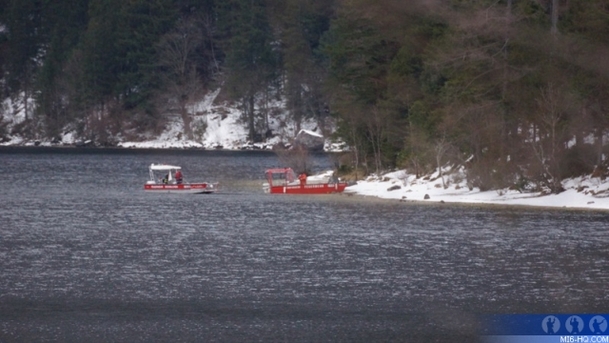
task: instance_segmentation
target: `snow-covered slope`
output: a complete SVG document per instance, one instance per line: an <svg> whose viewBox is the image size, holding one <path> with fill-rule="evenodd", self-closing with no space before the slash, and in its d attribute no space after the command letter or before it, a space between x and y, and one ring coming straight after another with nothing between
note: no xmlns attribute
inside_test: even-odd
<svg viewBox="0 0 609 343"><path fill-rule="evenodd" d="M492 204L576 208L599 209L609 210L609 182L600 178L587 176L564 180L561 185L567 190L559 194L549 194L541 192L525 193L509 189L486 191L481 191L476 188L469 188L462 169L444 175L444 183L437 172L423 177L418 178L404 170L397 171L380 176L371 176L350 187L345 191L358 194L402 201L416 201L454 203Z"/></svg>
<svg viewBox="0 0 609 343"><path fill-rule="evenodd" d="M245 124L241 118L242 111L233 104L217 101L220 89L208 93L200 102L193 105L190 111L194 116L192 125L197 136L195 140L188 140L185 136L182 121L178 118L172 119L160 135L149 139L134 141L127 141L117 138L119 147L134 148L196 148L213 149L220 148L229 150L252 149L269 149L278 142L288 143L297 135L296 124L290 120L283 103L279 101L264 104L266 110L269 114L269 126L274 136L266 139L264 143L258 143L254 144L248 141L248 132ZM31 145L51 146L56 145L71 145L76 144L78 140L73 131L67 130L60 142L54 142L42 140L28 140L19 135L10 135L10 140L0 143L5 146L22 145L26 146ZM15 107L11 100L7 99L2 103L4 116L3 121L7 126L9 131L24 120L25 116L23 108ZM323 135L316 122L312 120L305 120L301 125L301 129L319 135ZM326 151L335 151L343 146L341 142L335 143L326 138Z"/></svg>

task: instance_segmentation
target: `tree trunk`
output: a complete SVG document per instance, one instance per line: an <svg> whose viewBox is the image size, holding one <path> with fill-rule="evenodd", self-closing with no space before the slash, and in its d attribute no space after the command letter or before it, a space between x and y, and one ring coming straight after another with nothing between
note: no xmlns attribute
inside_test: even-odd
<svg viewBox="0 0 609 343"><path fill-rule="evenodd" d="M368 118L367 125L368 136L372 147L376 173L380 173L383 168L382 149L382 143L386 133L385 131L384 112L375 105L371 110L370 117Z"/></svg>
<svg viewBox="0 0 609 343"><path fill-rule="evenodd" d="M248 98L247 110L246 115L247 113L248 122L249 136L251 141L254 142L255 138L255 123L254 112L255 102L254 95L250 95Z"/></svg>
<svg viewBox="0 0 609 343"><path fill-rule="evenodd" d="M447 152L448 148L448 144L445 137L442 137L442 139L436 142L435 148L436 156L436 162L438 170L439 176L441 179L443 188L446 188L446 186L443 175L442 163L442 159L445 153Z"/></svg>
<svg viewBox="0 0 609 343"><path fill-rule="evenodd" d="M597 158L597 166L601 166L603 162L603 130L600 126L596 131L597 138L596 139L598 149L597 152L598 153Z"/></svg>
<svg viewBox="0 0 609 343"><path fill-rule="evenodd" d="M551 33L555 35L559 32L557 27L559 16L559 0L552 0L551 17Z"/></svg>
<svg viewBox="0 0 609 343"><path fill-rule="evenodd" d="M502 97L504 100L507 93L508 73L508 47L510 39L510 31L512 19L512 0L508 0L507 4L506 15L505 33L503 50L504 64L504 77L502 91Z"/></svg>
<svg viewBox="0 0 609 343"><path fill-rule="evenodd" d="M180 107L181 116L183 123L183 130L188 140L192 140L194 139L191 125L192 120L185 103L182 103Z"/></svg>

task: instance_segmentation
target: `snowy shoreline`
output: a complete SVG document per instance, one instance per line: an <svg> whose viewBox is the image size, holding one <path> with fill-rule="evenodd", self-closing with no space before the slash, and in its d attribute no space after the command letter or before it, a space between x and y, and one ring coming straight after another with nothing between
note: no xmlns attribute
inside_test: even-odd
<svg viewBox="0 0 609 343"><path fill-rule="evenodd" d="M507 189L484 191L474 188L469 188L462 173L457 173L445 176L443 182L436 174L418 178L402 170L383 175L382 177L372 176L352 186L348 187L346 192L355 194L405 202L447 204L447 203L475 205L516 206L563 209L609 210L609 181L594 177L585 176L563 180L562 184L566 191L556 194L546 194L542 192L521 192Z"/></svg>
<svg viewBox="0 0 609 343"><path fill-rule="evenodd" d="M554 206L514 204L483 202L429 201L431 200L411 200L407 199L403 200L398 200L391 198L386 198L356 193L346 193L347 197L355 197L365 202L367 201L371 202L388 203L406 206L426 206L445 207L449 206L456 207L460 207L466 209L493 209L501 211L507 211L511 210L518 211L549 211L556 212L560 211L579 212L585 212L598 213L609 212L609 208L572 207L562 207Z"/></svg>

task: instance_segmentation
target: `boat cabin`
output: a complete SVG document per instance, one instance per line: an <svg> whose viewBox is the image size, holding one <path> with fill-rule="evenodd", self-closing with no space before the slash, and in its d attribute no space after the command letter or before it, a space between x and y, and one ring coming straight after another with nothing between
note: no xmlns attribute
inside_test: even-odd
<svg viewBox="0 0 609 343"><path fill-rule="evenodd" d="M290 168L273 168L271 169L267 169L265 173L267 181L270 186L284 186L294 184L299 184L297 183L294 171Z"/></svg>
<svg viewBox="0 0 609 343"><path fill-rule="evenodd" d="M151 164L149 168L150 179L146 184L174 184L179 183L175 176L179 170L181 174L181 167L179 166L160 164Z"/></svg>

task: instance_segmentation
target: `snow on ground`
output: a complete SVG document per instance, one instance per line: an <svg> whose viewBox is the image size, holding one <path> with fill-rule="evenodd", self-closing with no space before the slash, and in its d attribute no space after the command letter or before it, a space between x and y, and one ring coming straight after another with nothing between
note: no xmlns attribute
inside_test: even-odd
<svg viewBox="0 0 609 343"><path fill-rule="evenodd" d="M22 123L25 119L25 111L24 107L17 102L15 102L10 98L6 98L0 105L0 121L8 122L10 128L14 125ZM17 136L11 137L10 141L0 144L1 145L22 145L26 143L22 137ZM32 105L33 100L29 100L28 104Z"/></svg>
<svg viewBox="0 0 609 343"><path fill-rule="evenodd" d="M159 149L178 148L203 148L202 144L194 141L180 138L182 134L181 125L171 125L169 128L156 138L150 140L138 142L122 142L118 143L118 147L133 148L155 148Z"/></svg>
<svg viewBox="0 0 609 343"><path fill-rule="evenodd" d="M413 201L484 204L511 205L575 208L600 209L609 210L609 182L590 177L580 177L563 181L563 187L567 190L559 194L524 193L514 190L503 190L481 191L475 188L469 189L462 173L456 172L444 177L446 188L442 185L442 180L436 173L419 179L403 170L386 174L381 177L372 176L347 188L345 192L388 199L394 199L402 201Z"/></svg>
<svg viewBox="0 0 609 343"><path fill-rule="evenodd" d="M248 131L241 118L241 110L228 103L219 103L215 101L220 91L219 89L208 94L203 100L192 107L191 112L196 114L193 123L193 127L204 127L205 131L197 141L184 139L182 122L178 119L171 122L161 136L150 140L138 142L120 142L119 147L140 148L193 148L239 150L246 149L270 149L279 142L287 143L297 135L296 124L286 119L285 107L283 102L279 101L272 102L265 105L270 113L269 118L269 126L274 135L263 143L253 143L248 140ZM322 135L315 121L307 120L300 124L302 129L313 135ZM339 151L344 145L340 142L333 142L327 138L325 146L327 151Z"/></svg>
<svg viewBox="0 0 609 343"><path fill-rule="evenodd" d="M263 105L269 114L269 125L274 135L263 143L253 143L248 141L248 132L245 124L241 118L241 110L232 104L226 103L218 103L217 98L221 90L218 89L209 93L199 102L193 105L190 110L193 115L192 125L196 140L189 140L184 134L183 124L180 118L176 117L171 120L160 136L136 141L122 141L117 137L119 141L118 146L128 148L147 148L151 149L184 148L221 149L233 150L250 149L271 149L273 145L281 142L287 143L297 135L296 123L286 119L285 104L281 101L272 101ZM82 143L73 131L68 131L61 138L61 142L55 142L40 140L27 140L20 136L14 135L9 136L7 141L0 143L5 146L45 146L64 145L68 146ZM1 103L0 120L8 124L8 130L25 120L25 113L22 101L14 102L9 97ZM321 131L313 120L305 120L301 125L301 129L315 135L321 135ZM326 151L337 151L345 148L344 144L326 139ZM31 98L28 102L31 109L36 106Z"/></svg>

